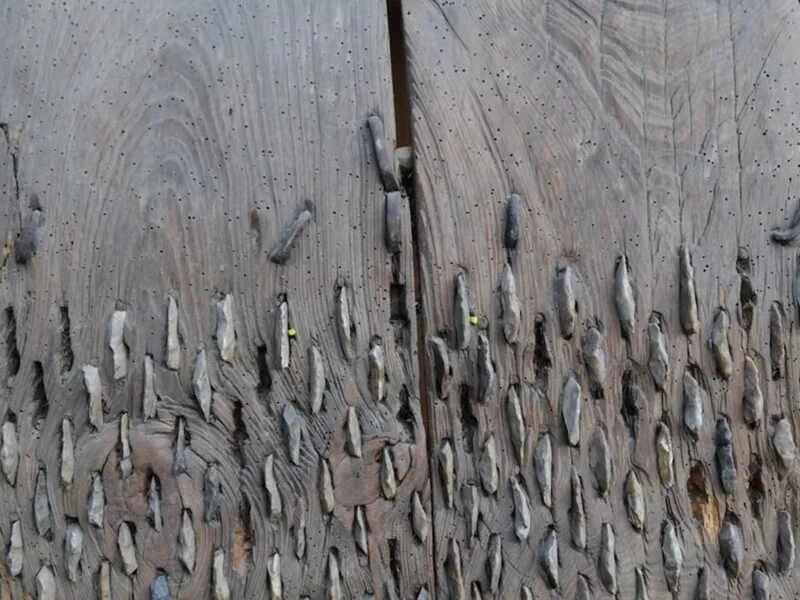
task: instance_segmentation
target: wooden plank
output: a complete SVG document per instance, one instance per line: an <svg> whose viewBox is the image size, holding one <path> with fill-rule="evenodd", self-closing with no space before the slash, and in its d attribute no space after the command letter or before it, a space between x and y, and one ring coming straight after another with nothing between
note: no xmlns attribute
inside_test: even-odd
<svg viewBox="0 0 800 600"><path fill-rule="evenodd" d="M409 209L405 202L401 212L402 251L393 258L384 247L384 198L365 121L371 112L383 115L390 149L394 144L394 114L385 4L370 2L178 2L129 4L125 6L10 2L4 7L0 155L1 230L15 236L29 216L28 195L38 193L46 216L43 242L27 267L8 259L0 272L0 305L4 309L0 419L17 433L20 457L14 487L2 477L0 515L0 538L8 551L13 521L21 521L24 559L19 577L0 572L13 599L35 594L42 565L51 567L58 598L98 597L104 584L118 597L162 597L164 580L174 598L229 597L254 598L277 593L274 583L279 574L284 597L407 597L432 588L431 537L419 543L411 527L412 499L418 494L425 511L431 511L425 436L419 402ZM315 214L301 229L285 265L270 262L278 239L308 201L314 202ZM368 352L377 341L385 358L385 399L372 398L368 377ZM311 414L310 347L318 348L324 373L323 409ZM337 328L340 290L344 288L352 327L352 358L345 357ZM72 482L61 482L63 419L70 419L75 458ZM83 536L76 581L69 581L67 530L77 524ZM382 496L379 475L386 455L392 456L397 484L393 499ZM353 407L361 437L361 456L347 452L347 408ZM320 493L323 464L330 468L334 498L333 513L324 513ZM87 387L95 366L101 384L93 413ZM356 513L363 513L365 548L357 548ZM265 465L271 455L274 483L265 481ZM207 385L197 362L205 351ZM210 393L207 416L199 399ZM169 319L169 298L173 298L175 321ZM119 542L129 531L133 548ZM176 345L168 352L170 324ZM39 512L33 511L38 479Z"/></svg>
<svg viewBox="0 0 800 600"><path fill-rule="evenodd" d="M763 560L774 597L796 597L797 572L776 573L779 510L798 523L797 468L783 478L771 438L780 415L798 431L796 310L794 297L796 248L772 244L769 230L789 221L798 199L798 181L791 148L798 98L791 92L800 75L795 61L797 6L786 1L769 4L658 2L515 2L408 0L404 4L415 155L424 334L446 339L453 370L450 398L441 398L432 351L428 357L427 390L432 400L431 443L434 464L449 463L442 446L447 440L453 449L454 501L450 509L442 476L434 474L437 597L459 597L452 548L458 543L464 596L476 585L484 597L517 597L525 585L539 598L549 594L539 549L551 526L556 530L560 595L572 599L586 583L596 598L609 595L599 573L605 523L614 532L616 552L605 579L621 598L643 598L636 581L654 599L668 596L664 555L673 556L676 543L664 545L674 530L683 563L675 582L679 598L692 598L703 568L713 597L750 597L755 569ZM679 317L679 249L685 243L692 258L700 331L687 336ZM636 319L629 344L624 339L615 301L615 263L625 254L633 283ZM504 337L501 285L505 263L511 266L521 307L520 341L509 345ZM606 371L601 393L593 394L580 347L591 326L603 332ZM764 403L763 419L752 431L745 425L743 407L745 355L753 358ZM684 373L693 373L704 392L704 419L696 442L684 427ZM479 319L464 350L457 349L454 287L458 272L466 273L469 312ZM720 533L734 517L740 524L743 555L739 578L727 578L720 554ZM727 311L733 375L721 378L708 342L721 307ZM562 389L572 373L581 386L578 445L570 448L561 410ZM723 490L715 431L720 417L729 418L736 471L732 494ZM553 443L552 508L544 506L533 457L539 438L548 433ZM564 340L560 323L559 261L574 274L575 334ZM670 431L674 456L674 485L667 488L660 481L655 448L659 421ZM784 356L779 379L772 378L769 323L773 302L782 303ZM523 203L519 248L509 251L503 244L506 197L518 192ZM598 493L593 439L599 426L606 432L612 476L607 497ZM516 459L507 406L508 388L518 391L527 434L521 465ZM632 471L643 486L643 533L632 528L624 499L625 480ZM670 370L661 392L650 374L649 320L660 324L650 331L658 349L660 327ZM486 334L496 381L493 398L480 402L479 333ZM499 487L488 494L480 483L485 443L492 435L496 444ZM514 481L531 503L530 534L521 542L515 533ZM461 493L477 486L480 515L475 543L469 541L470 506ZM580 482L587 544L582 548L578 506L570 473L573 466ZM492 536L500 536L502 564L498 590L492 590L490 562L498 545ZM747 276L755 296L742 286Z"/></svg>

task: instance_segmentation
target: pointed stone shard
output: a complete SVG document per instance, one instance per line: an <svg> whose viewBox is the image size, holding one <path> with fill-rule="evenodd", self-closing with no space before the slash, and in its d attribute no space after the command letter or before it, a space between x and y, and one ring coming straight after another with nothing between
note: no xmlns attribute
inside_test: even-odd
<svg viewBox="0 0 800 600"><path fill-rule="evenodd" d="M230 600L230 591L225 572L225 552L221 549L217 549L214 555L213 562L212 580L213 582L213 600Z"/></svg>
<svg viewBox="0 0 800 600"><path fill-rule="evenodd" d="M635 530L641 532L644 527L645 509L643 492L641 484L638 477L632 469L627 475L624 486L625 501L629 522Z"/></svg>
<svg viewBox="0 0 800 600"><path fill-rule="evenodd" d="M694 600L711 600L712 596L711 595L707 568L704 567L699 570L698 575L697 585L695 589Z"/></svg>
<svg viewBox="0 0 800 600"><path fill-rule="evenodd" d="M695 286L694 273L690 254L686 245L682 244L679 251L679 310L681 323L684 331L687 335L696 334L699 328L698 321L697 301L695 290Z"/></svg>
<svg viewBox="0 0 800 600"><path fill-rule="evenodd" d="M608 523L603 523L601 531L601 540L600 553L598 563L598 577L605 588L612 596L617 594L616 558L615 553L615 535L612 526Z"/></svg>
<svg viewBox="0 0 800 600"><path fill-rule="evenodd" d="M341 348L344 357L346 361L351 362L355 355L354 350L353 325L351 319L349 308L349 301L347 293L347 287L343 285L338 290L337 297L335 319Z"/></svg>
<svg viewBox="0 0 800 600"><path fill-rule="evenodd" d="M591 600L591 594L589 584L586 576L582 575L579 575L576 582L576 587L575 600Z"/></svg>
<svg viewBox="0 0 800 600"><path fill-rule="evenodd" d="M267 564L268 578L269 580L270 600L282 600L281 560L280 554L276 552L268 559Z"/></svg>
<svg viewBox="0 0 800 600"><path fill-rule="evenodd" d="M522 586L521 592L521 596L522 600L534 600L534 598L533 594L531 590L528 586Z"/></svg>
<svg viewBox="0 0 800 600"><path fill-rule="evenodd" d="M99 528L103 528L105 500L104 489L101 474L96 472L92 474L92 485L88 505L87 516L89 523Z"/></svg>
<svg viewBox="0 0 800 600"><path fill-rule="evenodd" d="M186 452L185 454L186 443L185 420L182 418L178 418L172 469L173 476L176 476L186 472Z"/></svg>
<svg viewBox="0 0 800 600"><path fill-rule="evenodd" d="M775 423L772 435L772 442L778 458L778 473L782 478L786 476L791 469L796 455L796 445L794 440L790 422L785 416Z"/></svg>
<svg viewBox="0 0 800 600"><path fill-rule="evenodd" d="M123 479L128 479L132 473L133 468L130 444L129 439L129 417L127 413L122 413L120 420L120 470Z"/></svg>
<svg viewBox="0 0 800 600"><path fill-rule="evenodd" d="M309 386L310 406L312 414L317 414L323 406L323 398L326 385L326 379L323 358L320 350L315 346L311 346L308 351L309 361Z"/></svg>
<svg viewBox="0 0 800 600"><path fill-rule="evenodd" d="M480 505L479 504L478 489L476 485L469 483L464 483L461 488L462 503L466 517L467 533L467 542L469 547L472 548L477 532Z"/></svg>
<svg viewBox="0 0 800 600"><path fill-rule="evenodd" d="M266 459L265 463L264 472L265 487L268 497L269 518L273 518L279 516L282 510L282 503L276 480L274 474L274 455L270 454Z"/></svg>
<svg viewBox="0 0 800 600"><path fill-rule="evenodd" d="M586 550L586 519L583 500L582 483L578 472L573 464L571 471L570 479L571 483L571 495L572 505L569 513L571 534L573 547L580 551Z"/></svg>
<svg viewBox="0 0 800 600"><path fill-rule="evenodd" d="M207 469L204 475L204 485L203 489L204 503L204 520L208 522L219 520L222 500L221 487L221 477L218 469L215 464L211 464Z"/></svg>
<svg viewBox="0 0 800 600"><path fill-rule="evenodd" d="M85 365L82 369L85 386L88 394L89 404L89 421L96 431L103 425L103 411L102 388L98 368L92 365Z"/></svg>
<svg viewBox="0 0 800 600"><path fill-rule="evenodd" d="M498 487L499 481L499 476L497 462L497 455L495 439L493 434L490 434L484 444L478 466L478 472L485 492L490 495L495 493Z"/></svg>
<svg viewBox="0 0 800 600"><path fill-rule="evenodd" d="M100 600L112 600L111 594L110 565L108 561L104 560L101 564L99 575L99 584L100 592L99 596Z"/></svg>
<svg viewBox="0 0 800 600"><path fill-rule="evenodd" d="M61 464L60 475L61 473L61 481L63 485L69 485L73 482L75 464L74 451L74 446L72 430L72 422L68 419L62 420L62 441Z"/></svg>
<svg viewBox="0 0 800 600"><path fill-rule="evenodd" d="M72 582L77 582L79 575L79 568L81 559L83 544L83 533L80 527L77 523L73 523L68 526L65 538L65 568L68 579Z"/></svg>
<svg viewBox="0 0 800 600"><path fill-rule="evenodd" d="M753 571L752 578L753 600L770 600L771 596L769 576L760 568L755 568Z"/></svg>
<svg viewBox="0 0 800 600"><path fill-rule="evenodd" d="M360 426L355 407L349 406L348 410L346 428L346 445L348 454L353 457L358 458L362 458L362 443Z"/></svg>
<svg viewBox="0 0 800 600"><path fill-rule="evenodd" d="M118 530L118 546L123 565L124 572L130 577L138 568L138 563L136 557L136 551L131 530L127 522L122 522Z"/></svg>
<svg viewBox="0 0 800 600"><path fill-rule="evenodd" d="M758 367L753 359L749 356L745 356L743 382L743 417L745 421L749 426L754 427L758 425L762 419L764 402L762 393L760 388Z"/></svg>
<svg viewBox="0 0 800 600"><path fill-rule="evenodd" d="M519 240L521 235L521 228L523 208L522 200L519 194L513 193L508 197L506 206L504 234L503 241L506 248L510 250L517 249Z"/></svg>
<svg viewBox="0 0 800 600"><path fill-rule="evenodd" d="M675 480L674 471L674 459L671 433L665 423L659 422L656 431L656 456L659 475L662 485L667 488L671 488L674 484Z"/></svg>
<svg viewBox="0 0 800 600"><path fill-rule="evenodd" d="M329 596L330 600L342 600L342 595L339 563L335 552L332 551L329 555L328 566L329 588Z"/></svg>
<svg viewBox="0 0 800 600"><path fill-rule="evenodd" d="M556 274L554 284L554 295L555 305L557 312L561 335L565 339L570 339L574 333L577 317L578 305L575 293L575 275L573 270L566 259L562 257L557 260L556 267Z"/></svg>
<svg viewBox="0 0 800 600"><path fill-rule="evenodd" d="M795 559L795 542L790 513L784 509L777 512L778 532L777 546L778 562L778 568L779 572L787 573L791 571L794 565Z"/></svg>
<svg viewBox="0 0 800 600"><path fill-rule="evenodd" d="M356 506L355 511L352 531L356 546L363 554L368 555L369 551L367 540L367 529L363 507L361 506Z"/></svg>
<svg viewBox="0 0 800 600"><path fill-rule="evenodd" d="M647 333L649 344L649 358L648 367L657 390L664 390L669 378L670 369L669 364L669 356L667 350L665 337L662 330L661 316L654 312L650 318L647 329Z"/></svg>
<svg viewBox="0 0 800 600"><path fill-rule="evenodd" d="M158 479L155 475L151 475L148 489L146 515L148 521L155 531L160 532L163 526L163 521L161 511L161 503L159 485Z"/></svg>
<svg viewBox="0 0 800 600"><path fill-rule="evenodd" d="M534 457L534 462L536 477L541 493L543 503L547 508L551 508L552 504L552 470L553 466L552 447L549 434L545 434L540 437L535 450Z"/></svg>
<svg viewBox="0 0 800 600"><path fill-rule="evenodd" d="M293 403L288 403L284 408L283 417L285 432L287 439L287 449L291 462L296 465L300 465L300 454L302 434L302 430L300 416Z"/></svg>
<svg viewBox="0 0 800 600"><path fill-rule="evenodd" d="M332 514L335 507L335 500L334 491L330 469L326 460L322 459L321 464L320 485L322 510L324 514Z"/></svg>
<svg viewBox="0 0 800 600"><path fill-rule="evenodd" d="M385 383L386 379L385 366L385 358L383 348L377 341L373 340L370 345L370 349L368 355L368 374L369 386L372 396L373 402L381 402L385 396Z"/></svg>
<svg viewBox="0 0 800 600"><path fill-rule="evenodd" d="M156 411L157 397L154 385L154 371L153 360L150 355L146 355L144 365L143 407L143 414L145 419L149 419L155 417Z"/></svg>
<svg viewBox="0 0 800 600"><path fill-rule="evenodd" d="M21 525L19 520L13 522L11 531L10 542L6 560L6 564L12 577L18 577L22 572L24 561L24 552L23 541L21 531Z"/></svg>
<svg viewBox="0 0 800 600"><path fill-rule="evenodd" d="M207 357L205 348L201 347L198 351L195 362L192 380L193 393L200 406L203 415L208 423L211 417L211 408L212 392L207 367Z"/></svg>
<svg viewBox="0 0 800 600"><path fill-rule="evenodd" d="M605 343L603 333L601 327L603 325L598 322L598 326L592 326L582 335L580 345L580 352L582 360L586 369L590 390L593 397L598 398L603 396L603 387L606 375Z"/></svg>
<svg viewBox="0 0 800 600"><path fill-rule="evenodd" d="M7 482L13 487L16 483L19 456L18 441L14 422L10 421L6 421L2 427L2 444L0 447L0 464Z"/></svg>
<svg viewBox="0 0 800 600"><path fill-rule="evenodd" d="M150 591L150 600L171 600L171 595L168 580L164 574L159 574L151 584Z"/></svg>
<svg viewBox="0 0 800 600"><path fill-rule="evenodd" d="M595 477L598 491L602 498L606 496L610 488L612 473L612 466L609 447L604 426L599 422L590 442L589 453L589 465Z"/></svg>
<svg viewBox="0 0 800 600"><path fill-rule="evenodd" d="M229 362L233 361L236 340L235 336L233 312L233 295L227 294L224 299L216 303L216 315L217 319L216 334L216 339L220 354L220 358L224 361Z"/></svg>
<svg viewBox="0 0 800 600"><path fill-rule="evenodd" d="M553 526L549 526L548 530L540 542L538 552L540 565L544 572L545 578L548 586L553 589L559 589L559 563L557 537L556 531Z"/></svg>
<svg viewBox="0 0 800 600"><path fill-rule="evenodd" d="M499 592L499 588L503 565L502 548L502 543L500 535L494 533L490 538L489 542L488 555L486 566L487 573L489 581L489 591L495 597Z"/></svg>
<svg viewBox="0 0 800 600"><path fill-rule="evenodd" d="M471 336L471 331L469 299L469 292L466 279L466 274L462 269L456 277L455 282L454 304L453 311L454 326L456 349L460 350L464 350L469 347Z"/></svg>
<svg viewBox="0 0 800 600"><path fill-rule="evenodd" d="M446 508L453 509L454 499L455 473L455 467L454 456L451 443L446 439L442 441L439 454L439 462L440 472L445 500Z"/></svg>
<svg viewBox="0 0 800 600"><path fill-rule="evenodd" d="M433 370L436 387L436 391L438 398L443 399L448 398L452 381L453 371L447 346L445 342L442 338L435 336L428 337L428 348L433 360Z"/></svg>
<svg viewBox="0 0 800 600"><path fill-rule="evenodd" d="M178 330L178 309L176 300L171 295L168 299L167 324L166 355L166 364L169 369L176 370L180 369L181 355L181 351Z"/></svg>
<svg viewBox="0 0 800 600"><path fill-rule="evenodd" d="M737 482L737 474L732 446L732 434L727 417L722 416L717 420L715 438L716 446L716 450L715 454L721 483L724 491L727 495L733 493Z"/></svg>
<svg viewBox="0 0 800 600"><path fill-rule="evenodd" d="M566 378L562 389L561 400L561 409L563 421L567 432L567 440L569 445L575 447L579 445L580 439L581 394L581 389L577 380L571 372Z"/></svg>
<svg viewBox="0 0 800 600"><path fill-rule="evenodd" d="M511 479L514 508L514 522L515 534L520 542L526 541L530 533L531 523L531 514L530 501L527 493L517 477Z"/></svg>
<svg viewBox="0 0 800 600"><path fill-rule="evenodd" d="M418 490L413 492L411 506L411 517L412 529L419 542L424 544L430 529L429 518L422 503Z"/></svg>
<svg viewBox="0 0 800 600"><path fill-rule="evenodd" d="M295 554L298 559L302 560L305 556L306 542L306 522L307 506L304 498L300 497L295 508L293 523L295 547Z"/></svg>
<svg viewBox="0 0 800 600"><path fill-rule="evenodd" d="M465 600L465 590L462 572L461 555L458 542L454 538L450 538L448 545L448 552L445 567L449 592L449 598L456 600Z"/></svg>
<svg viewBox="0 0 800 600"><path fill-rule="evenodd" d="M189 511L185 509L182 512L180 529L178 535L178 555L179 559L187 571L191 574L194 570L196 558L196 549L195 534L191 516Z"/></svg>
<svg viewBox="0 0 800 600"><path fill-rule="evenodd" d="M113 313L109 325L109 345L112 352L114 373L114 379L117 380L125 378L127 374L128 349L124 341L124 332L127 312L118 310Z"/></svg>
<svg viewBox="0 0 800 600"><path fill-rule="evenodd" d="M777 380L781 379L785 359L784 324L784 312L781 302L773 302L770 308L769 333L770 338L770 355L772 371L772 379Z"/></svg>
<svg viewBox="0 0 800 600"><path fill-rule="evenodd" d="M643 570L642 568L635 568L635 600L649 600L649 597L647 591L646 581Z"/></svg>
<svg viewBox="0 0 800 600"><path fill-rule="evenodd" d="M723 565L728 575L731 579L735 579L739 576L742 565L743 552L741 534L738 523L728 514L726 516L720 531L718 540L720 552L723 561Z"/></svg>
<svg viewBox="0 0 800 600"><path fill-rule="evenodd" d="M515 386L509 386L507 397L506 411L511 440L515 451L515 456L521 468L524 462L525 440L525 423L519 398Z"/></svg>
<svg viewBox="0 0 800 600"><path fill-rule="evenodd" d="M519 337L520 326L521 320L521 307L517 292L515 280L513 272L509 263L505 263L501 281L500 296L504 337L509 344L517 344Z"/></svg>
<svg viewBox="0 0 800 600"><path fill-rule="evenodd" d="M56 600L57 596L57 590L55 578L52 568L48 565L43 565L37 574L36 579L37 600Z"/></svg>
<svg viewBox="0 0 800 600"><path fill-rule="evenodd" d="M288 368L290 364L289 315L288 302L282 301L278 307L274 330L274 335L276 354L275 367L280 370Z"/></svg>
<svg viewBox="0 0 800 600"><path fill-rule="evenodd" d="M662 527L662 554L665 576L667 582L667 586L670 592L677 593L679 589L683 558L681 546L675 527L671 521L665 521Z"/></svg>
<svg viewBox="0 0 800 600"><path fill-rule="evenodd" d="M690 436L697 442L703 426L703 407L704 391L688 369L684 373L683 379L684 397L684 424Z"/></svg>
<svg viewBox="0 0 800 600"><path fill-rule="evenodd" d="M482 403L493 401L496 390L497 384L497 378L490 354L490 346L488 338L482 333L478 335L477 360L478 398Z"/></svg>
<svg viewBox="0 0 800 600"><path fill-rule="evenodd" d="M730 326L730 319L726 309L719 307L716 312L711 327L708 340L709 347L714 357L717 370L719 375L725 379L729 379L732 373L733 368L730 345L728 339L728 334Z"/></svg>
<svg viewBox="0 0 800 600"><path fill-rule="evenodd" d="M381 490L385 499L390 500L394 498L396 491L396 477L394 465L388 446L384 446L382 450L382 455L380 475Z"/></svg>
<svg viewBox="0 0 800 600"><path fill-rule="evenodd" d="M615 273L615 302L620 323L622 336L629 341L633 338L635 326L635 298L630 278L630 271L626 255L620 255L617 259Z"/></svg>
<svg viewBox="0 0 800 600"><path fill-rule="evenodd" d="M52 525L52 520L51 509L47 491L47 487L46 474L44 469L40 468L37 475L35 488L34 505L34 514L37 531L40 536L45 536L51 531Z"/></svg>

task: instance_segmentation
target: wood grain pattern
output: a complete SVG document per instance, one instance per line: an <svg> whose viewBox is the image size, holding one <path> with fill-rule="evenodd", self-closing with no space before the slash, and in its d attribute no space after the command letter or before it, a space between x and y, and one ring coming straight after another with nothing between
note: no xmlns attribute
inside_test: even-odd
<svg viewBox="0 0 800 600"><path fill-rule="evenodd" d="M20 448L16 486L0 482L0 538L6 551L15 521L23 527L24 563L17 579L0 566L0 597L36 595L37 575L44 565L53 570L56 598L97 598L108 581L115 597L164 597L165 582L174 598L206 598L228 587L231 598L261 598L266 590L282 589L285 598L322 597L340 586L345 597L415 597L422 586L433 589L431 538L420 544L411 529L412 498L416 492L430 515L426 440L419 402L410 218L407 202L401 216L403 251L394 259L384 250L383 195L366 125L367 115L382 114L390 147L395 143L386 5L372 2L177 2L136 4L9 2L3 7L0 115L0 232L5 249L1 278L0 420L15 423ZM6 256L28 212L27 197L39 193L47 220L39 253L25 269ZM270 262L269 252L307 199L315 203L314 221L304 225L284 266ZM336 291L346 283L354 331L353 362L342 356L334 320ZM309 346L320 349L327 380L322 411L313 416L309 403ZM380 337L387 377L383 399L372 401L367 373L370 341ZM209 422L204 418L192 387L195 358L202 347L206 352L211 393ZM33 521L33 490L41 468L53 521L50 534L38 536ZM82 368L97 366L102 386L103 422L93 431ZM64 550L67 530L77 524L84 535L76 582L68 582ZM71 419L75 457L72 484L60 484L63 419ZM354 459L344 450L347 409L354 406L363 438L363 457ZM331 466L335 504L332 515L323 514L318 493L322 458ZM125 522L130 530L136 561L133 576L125 575L116 533ZM393 457L397 487L391 500L381 496L379 470L384 449ZM106 501L100 528L87 520L94 473L99 475ZM283 510L272 518L263 473L270 454ZM291 328L288 363L275 359L286 341L275 336L275 324L285 301ZM287 404L294 406L300 454L291 462L284 416ZM125 311L124 328L116 322L116 354L126 367L115 375L108 326L115 311ZM357 509L364 516L366 552L358 550L352 527ZM130 476L120 438L122 414L129 418ZM216 304L230 294L233 331L223 322ZM328 582L330 555L335 554L342 582ZM167 347L169 297L178 320ZM217 489L219 511L209 511L207 484ZM305 509L305 547L299 551L300 511ZM194 530L196 561L185 555ZM186 470L173 468L179 444ZM152 359L152 383L144 375ZM156 505L164 527L156 528ZM180 419L186 435L177 441Z"/></svg>
<svg viewBox="0 0 800 600"><path fill-rule="evenodd" d="M471 507L458 494L450 510L441 478L434 476L437 597L455 599L451 548L458 542L465 591L477 583L485 598L492 584L486 567L493 534L502 536L503 567L498 597L520 597L527 585L536 597L550 597L538 550L554 524L558 541L560 596L572 599L588 579L594 597L608 597L597 571L604 524L611 524L615 538L618 598L633 598L643 584L650 598L669 597L665 568L675 576L674 538L663 544L664 531L673 526L683 556L675 596L692 599L702 567L713 597L751 597L754 566L777 564L777 513L785 509L798 523L797 468L781 479L770 436L777 416L786 415L794 433L799 430L797 312L794 301L796 248L770 242L770 229L789 224L799 193L794 146L797 139L797 5L788 1L765 4L726 2L552 2L406 0L404 13L415 158L424 333L448 339L453 373L450 397L438 399L434 376L426 376L431 406L431 450L450 439L454 452L456 489L480 481L481 447L492 434L497 445L500 486L495 494L480 493L480 521L475 545L468 544ZM499 390L493 402L478 403L477 334L465 350L456 350L458 326L453 310L454 281L466 271L471 311L488 337ZM687 337L680 322L678 250L685 243L693 260L699 312L699 332ZM729 581L723 569L718 536L727 511L741 520L744 555L740 578ZM593 394L579 346L583 334L600 322L605 336L605 381L601 394ZM502 332L501 283L505 262L512 264L522 315L519 343L508 345ZM715 456L715 425L721 414L730 418L737 482L731 495L723 493ZM696 443L683 428L683 375L689 367L706 392L703 425ZM615 264L626 255L637 309L630 344L625 341L615 298ZM561 416L560 391L570 372L578 377L582 390L579 445L569 448ZM730 316L731 377L721 378L707 343L715 313L722 306ZM765 417L756 429L746 427L743 412L745 354L752 357L759 370ZM563 340L556 281L559 258L575 271L575 335ZM613 473L607 497L598 494L589 454L590 441L598 425L607 431ZM553 510L543 506L532 457L540 435L553 435ZM504 402L510 386L517 386L528 434L523 464L518 466ZM649 369L648 323L654 314L663 334L669 369L662 392L657 390ZM785 362L780 380L772 377L769 324L773 301L784 307ZM587 551L573 549L570 468L579 472L586 518ZM641 534L631 527L622 493L627 473L635 472L643 487L644 528ZM655 446L660 421L671 431L675 484L666 490L659 479ZM531 501L531 532L525 541L514 536L514 480L519 476ZM517 249L504 247L506 197L517 192L524 202ZM773 598L795 598L799 575L769 573ZM437 373L431 357L428 374Z"/></svg>

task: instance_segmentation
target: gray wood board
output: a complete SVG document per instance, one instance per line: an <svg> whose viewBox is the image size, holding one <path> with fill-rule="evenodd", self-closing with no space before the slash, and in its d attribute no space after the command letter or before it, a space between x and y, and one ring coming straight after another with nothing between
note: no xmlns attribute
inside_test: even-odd
<svg viewBox="0 0 800 600"><path fill-rule="evenodd" d="M783 414L798 432L797 312L794 299L796 249L771 243L770 229L787 224L799 199L796 154L799 74L796 3L511 2L406 0L404 13L415 155L424 334L448 338L454 378L449 399L438 399L431 356L427 357L426 388L432 400L430 445L433 453L437 598L456 597L447 562L451 539L459 543L466 594L475 582L489 596L488 551L491 534L501 535L503 564L498 597L517 597L524 584L539 598L549 594L537 556L539 544L551 524L557 528L561 596L574 598L579 574L587 578L595 598L609 595L597 576L602 523L610 523L615 533L618 592L621 598L635 598L635 571L640 568L650 599L668 595L662 556L662 527L667 520L675 525L683 556L677 598L693 598L700 568L706 568L713 597L750 597L754 565L763 560L774 598L796 598L797 572L777 574L777 510L784 509L798 523L797 467L780 479L771 438L773 419ZM459 491L464 484L481 485L477 468L483 443L493 433L498 445L499 490L494 494L480 493L478 540L469 548L466 510ZM591 397L579 341L594 320L603 321L607 373L601 398ZM692 254L699 311L699 333L687 337L679 321L679 247L684 242ZM558 258L565 258L575 273L578 310L575 334L567 341L560 334L554 286ZM624 253L629 259L636 301L636 325L630 344L623 340L614 300L615 259ZM512 346L503 339L499 289L505 261L511 261L522 309L520 341ZM466 272L472 312L480 318L465 352L454 349L454 279L461 268ZM647 323L653 313L662 314L670 371L664 391L658 393L648 371ZM683 373L690 364L706 390L703 430L695 443L683 427ZM722 413L731 419L737 478L733 494L723 493L715 457L715 424ZM762 423L751 432L742 420L743 368L746 354L757 364L765 405ZM739 578L726 578L719 550L719 533L727 512L740 518L744 554ZM729 311L733 372L728 381L719 376L707 341L719 306ZM572 371L582 386L579 447L569 448L560 409L561 384ZM612 486L606 499L599 495L589 460L590 441L599 424L607 429L613 468ZM544 507L534 473L532 453L539 436L549 431L553 441L553 510ZM477 397L477 333L485 325L498 382L494 400L481 404ZM506 395L510 385L517 385L529 433L522 466L517 464L507 424ZM587 550L575 550L571 541L571 465L581 474L587 533ZM660 419L670 428L674 447L675 486L663 488L656 468L655 431ZM642 479L645 507L644 533L638 533L629 525L623 495L624 480L631 469ZM773 301L783 304L785 357L780 380L771 378L769 315ZM502 244L506 196L519 192L524 206L519 249L508 253ZM511 481L518 473L531 502L531 531L524 543L515 537ZM455 504L447 510L438 468L442 440L450 440L455 451ZM631 429L621 415L624 373L645 393ZM742 325L741 275L748 275L757 296L749 331ZM542 314L551 367L536 352L535 315ZM709 494L689 483L692 467Z"/></svg>
<svg viewBox="0 0 800 600"><path fill-rule="evenodd" d="M426 442L419 401L411 245L409 240L394 268L383 243L383 195L365 123L370 112L383 114L390 146L394 143L393 101L385 5L372 2L149 2L100 4L11 2L3 7L0 113L4 136L0 144L0 230L13 238L29 215L28 194L38 193L47 219L38 256L25 268L8 259L0 271L0 305L4 310L0 376L0 419L16 421L20 458L15 488L0 476L0 538L8 551L12 521L21 520L25 560L20 577L10 577L5 560L0 568L3 592L14 599L36 594L38 572L47 564L54 570L57 598L97 597L101 562L108 560L114 596L145 598L155 577L165 573L173 598L211 598L214 553L224 551L223 573L233 598L264 598L270 558L279 553L284 598L319 597L331 590L329 556L338 556L343 597L416 595L423 585L432 590L431 538L420 544L413 535L409 515L415 490L430 512ZM306 199L316 203L316 217L303 230L285 267L271 263L268 253ZM354 359L344 359L336 329L336 289L346 283L355 333ZM309 347L314 344L321 350L329 393L318 416L309 412ZM387 394L383 402L373 402L367 380L367 353L376 335L385 351ZM230 361L220 360L216 303L227 295L232 297L236 344ZM199 348L206 348L213 399L209 422L203 417L191 384ZM125 310L126 376L115 380L109 326L114 310ZM96 365L102 382L103 424L92 429L83 366ZM176 299L181 360L177 371L166 368L167 297ZM71 522L84 532L78 581L67 581L64 537ZM53 523L49 535L37 535L32 499L41 468ZM210 465L217 465L221 481L220 518L205 522L204 479ZM191 574L180 564L178 533L186 509L196 534L196 564ZM62 419L72 419L76 470L71 485L61 484ZM275 334L280 302L286 298L291 328L289 368L276 368L280 345ZM297 409L302 438L298 464L291 463L282 411L291 402ZM105 490L105 514L100 529L88 523L87 508L93 473L99 473ZM383 499L378 478L384 446L393 454L398 483L394 500ZM363 440L363 458L354 458L344 449L347 407L355 406ZM117 536L123 522L131 523L138 570L125 576ZM263 467L270 453L282 502L281 515L269 518ZM333 515L324 515L319 501L321 460L329 462L336 496ZM157 407L154 418L144 419L145 357L152 356ZM186 420L186 474L172 475L178 418ZM158 481L164 528L157 532L146 516L151 477ZM129 415L132 476L122 478L121 415ZM364 507L368 542L367 555L357 550L352 530L357 506ZM296 513L303 502L307 508L305 554L296 556ZM412 238L407 205L402 216L402 236Z"/></svg>

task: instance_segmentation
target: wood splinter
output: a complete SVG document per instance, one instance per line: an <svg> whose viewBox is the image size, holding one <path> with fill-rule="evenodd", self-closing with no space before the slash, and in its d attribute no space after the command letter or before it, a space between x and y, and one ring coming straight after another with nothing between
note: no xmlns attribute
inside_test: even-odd
<svg viewBox="0 0 800 600"><path fill-rule="evenodd" d="M109 324L109 346L112 351L114 375L114 379L117 380L125 378L127 374L128 349L124 341L124 335L127 311L117 310L113 314Z"/></svg>
<svg viewBox="0 0 800 600"><path fill-rule="evenodd" d="M289 259L297 239L306 225L314 219L315 215L315 204L310 200L306 200L298 209L292 221L283 229L278 240L268 255L273 263L280 265L284 265Z"/></svg>

